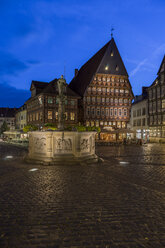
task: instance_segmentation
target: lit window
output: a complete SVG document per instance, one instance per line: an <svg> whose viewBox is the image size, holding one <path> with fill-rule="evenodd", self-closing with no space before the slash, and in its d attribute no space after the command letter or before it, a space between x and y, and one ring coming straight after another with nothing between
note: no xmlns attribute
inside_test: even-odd
<svg viewBox="0 0 165 248"><path fill-rule="evenodd" d="M119 66L116 66L116 71L119 71Z"/></svg>
<svg viewBox="0 0 165 248"><path fill-rule="evenodd" d="M107 66L106 65L105 70L108 70L109 67ZM103 79L103 81L104 81L104 80Z"/></svg>
<svg viewBox="0 0 165 248"><path fill-rule="evenodd" d="M111 56L112 58L114 54L112 50L111 52Z"/></svg>
<svg viewBox="0 0 165 248"><path fill-rule="evenodd" d="M55 119L58 120L58 112L55 112Z"/></svg>
<svg viewBox="0 0 165 248"><path fill-rule="evenodd" d="M68 118L68 114L69 113L65 112L65 120L69 119Z"/></svg>
<svg viewBox="0 0 165 248"><path fill-rule="evenodd" d="M60 103L59 102L58 98L56 98L56 104Z"/></svg>
<svg viewBox="0 0 165 248"><path fill-rule="evenodd" d="M109 111L107 107L106 109L106 116L110 115L109 114Z"/></svg>
<svg viewBox="0 0 165 248"><path fill-rule="evenodd" d="M49 120L52 119L52 111L48 111L48 118Z"/></svg>
<svg viewBox="0 0 165 248"><path fill-rule="evenodd" d="M72 112L70 114L70 120L74 121L75 119L75 114L76 113Z"/></svg>
<svg viewBox="0 0 165 248"><path fill-rule="evenodd" d="M69 104L68 103L67 99L66 101L65 99L65 105ZM72 102L72 101L71 100L71 102ZM72 103L71 104L72 106Z"/></svg>
<svg viewBox="0 0 165 248"><path fill-rule="evenodd" d="M39 100L39 104L42 105L42 97L41 96L37 99Z"/></svg>
<svg viewBox="0 0 165 248"><path fill-rule="evenodd" d="M53 103L53 98L52 97L48 97L48 103L51 104Z"/></svg>

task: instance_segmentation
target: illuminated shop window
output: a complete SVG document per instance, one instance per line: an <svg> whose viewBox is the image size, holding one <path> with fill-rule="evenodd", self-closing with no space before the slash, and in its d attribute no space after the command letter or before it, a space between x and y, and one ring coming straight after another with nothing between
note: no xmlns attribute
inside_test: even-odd
<svg viewBox="0 0 165 248"><path fill-rule="evenodd" d="M52 118L52 111L48 111L48 119L51 120Z"/></svg>
<svg viewBox="0 0 165 248"><path fill-rule="evenodd" d="M95 126L94 125L94 121L91 121L91 127Z"/></svg>
<svg viewBox="0 0 165 248"><path fill-rule="evenodd" d="M86 121L86 126L88 127L90 123L88 122L90 121Z"/></svg>
<svg viewBox="0 0 165 248"><path fill-rule="evenodd" d="M96 127L99 127L99 121L97 119L96 121L95 124L96 122Z"/></svg>

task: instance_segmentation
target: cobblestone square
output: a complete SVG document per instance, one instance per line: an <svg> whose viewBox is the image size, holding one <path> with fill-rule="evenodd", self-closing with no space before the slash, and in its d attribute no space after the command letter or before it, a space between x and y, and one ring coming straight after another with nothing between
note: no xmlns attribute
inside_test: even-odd
<svg viewBox="0 0 165 248"><path fill-rule="evenodd" d="M45 166L23 163L23 156L27 153L26 149L16 146L0 143L0 248L61 248L65 247L76 248L96 247L101 248L165 248L165 144L148 144L140 146L136 145L116 146L97 146L96 151L97 155L104 159L104 162L98 164L66 166Z"/></svg>

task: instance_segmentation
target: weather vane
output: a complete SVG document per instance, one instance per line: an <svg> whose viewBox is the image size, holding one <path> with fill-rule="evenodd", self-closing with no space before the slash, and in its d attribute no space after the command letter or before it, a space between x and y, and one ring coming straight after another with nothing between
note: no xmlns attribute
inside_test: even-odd
<svg viewBox="0 0 165 248"><path fill-rule="evenodd" d="M113 34L114 28L112 26L111 31L111 38L113 38Z"/></svg>

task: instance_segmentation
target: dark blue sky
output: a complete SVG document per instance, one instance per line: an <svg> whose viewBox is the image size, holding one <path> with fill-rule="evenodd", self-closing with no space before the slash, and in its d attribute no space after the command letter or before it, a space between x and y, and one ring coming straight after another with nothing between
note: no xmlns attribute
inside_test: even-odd
<svg viewBox="0 0 165 248"><path fill-rule="evenodd" d="M164 26L165 4L165 0L82 0L0 0L0 103L0 107L9 106L20 106L30 95L29 89L32 80L39 80L48 82L64 73L64 66L65 64L66 78L68 84L74 75L74 68L79 68L110 39L111 28L112 24L115 28L114 37L117 45L129 75L134 94L140 94L142 85L149 86L155 78L165 52L165 33Z"/></svg>

